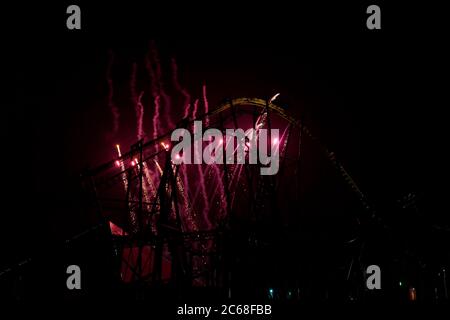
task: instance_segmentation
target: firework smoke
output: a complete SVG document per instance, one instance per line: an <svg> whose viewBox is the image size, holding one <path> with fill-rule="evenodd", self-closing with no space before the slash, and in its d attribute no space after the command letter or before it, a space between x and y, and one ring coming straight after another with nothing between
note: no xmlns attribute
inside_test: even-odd
<svg viewBox="0 0 450 320"><path fill-rule="evenodd" d="M106 76L108 88L108 106L111 111L113 118L113 134L116 135L118 131L119 127L119 123L120 115L118 107L115 104L113 99L114 95L113 87L112 74L112 68L114 61L114 56L111 50L108 54L108 61L106 73Z"/></svg>

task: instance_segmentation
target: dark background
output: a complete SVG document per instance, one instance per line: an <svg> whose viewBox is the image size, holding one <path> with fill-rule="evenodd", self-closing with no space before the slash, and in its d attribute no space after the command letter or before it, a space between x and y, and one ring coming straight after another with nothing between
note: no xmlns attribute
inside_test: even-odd
<svg viewBox="0 0 450 320"><path fill-rule="evenodd" d="M0 256L0 267L5 268L37 253L48 251L57 243L69 238L93 223L83 210L77 179L83 168L106 162L113 154L112 119L107 106L106 66L109 49L125 67L145 54L152 39L164 60L175 56L179 65L180 80L193 95L200 96L202 82L207 84L211 107L225 97L250 96L270 97L279 91L293 114L303 114L307 122L337 155L370 199L380 208L389 208L403 195L412 191L420 195L426 220L444 225L448 222L446 202L445 154L446 136L447 75L444 63L447 36L439 5L401 3L395 4L379 3L382 13L382 30L366 30L366 9L370 3L350 4L306 3L234 4L227 2L200 4L155 3L151 1L97 4L77 1L81 8L82 30L66 30L66 8L70 3L49 4L35 3L31 5L23 3L2 7L2 31L3 93L1 133L2 169Z"/></svg>

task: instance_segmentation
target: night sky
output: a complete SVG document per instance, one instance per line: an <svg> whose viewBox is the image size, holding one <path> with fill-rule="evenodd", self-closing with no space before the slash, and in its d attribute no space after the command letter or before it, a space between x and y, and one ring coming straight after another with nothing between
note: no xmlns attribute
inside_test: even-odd
<svg viewBox="0 0 450 320"><path fill-rule="evenodd" d="M447 90L448 76L441 61L446 55L443 21L435 16L438 7L382 4L382 30L368 31L365 26L367 4L281 4L232 5L227 2L211 2L206 6L170 3L162 5L148 1L140 5L131 3L94 5L78 0L82 13L82 31L67 30L65 8L72 3L17 5L3 10L2 20L7 27L3 28L2 45L4 70L1 136L2 163L1 226L2 267L10 265L81 231L93 222L84 212L78 177L84 168L98 165L111 159L116 141L127 145L133 141L126 132L134 130L133 108L127 103L129 68L134 61L141 63L152 40L159 52L163 67L173 58L177 60L180 81L193 96L201 97L201 85L206 82L211 108L226 97L270 97L278 92L289 113L303 116L306 122L336 154L371 200L388 218L395 201L410 191L419 193L426 221L448 222L446 202L443 154L447 147L445 110L448 103L440 98ZM106 70L109 52L113 52L118 66L114 79L123 116L119 136L112 136L112 117L107 105Z"/></svg>

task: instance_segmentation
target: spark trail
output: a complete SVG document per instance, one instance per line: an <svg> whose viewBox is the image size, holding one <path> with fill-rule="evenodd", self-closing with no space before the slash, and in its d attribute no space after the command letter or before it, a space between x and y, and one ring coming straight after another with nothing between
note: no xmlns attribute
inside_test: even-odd
<svg viewBox="0 0 450 320"><path fill-rule="evenodd" d="M127 188L128 184L125 171L125 166L123 160L117 160L117 162L116 162L120 168L120 169L122 173L122 177L125 193L127 192ZM117 153L119 158L122 156L120 146L119 144L116 144Z"/></svg>
<svg viewBox="0 0 450 320"><path fill-rule="evenodd" d="M178 67L174 58L171 59L172 77L172 81L174 86L177 91L181 93L181 94L184 98L183 106L183 110L189 109L189 106L191 101L191 97L188 91L183 87L181 85L178 78ZM185 113L186 115L186 110Z"/></svg>
<svg viewBox="0 0 450 320"><path fill-rule="evenodd" d="M183 184L179 175L177 175L176 180L176 184L179 191L181 195L183 200L184 214L185 218L188 225L188 228L186 228L186 231L194 231L194 232L199 230L196 220L197 216L192 207L191 203L189 202L189 198L184 189ZM174 170L176 165L172 165L172 170Z"/></svg>
<svg viewBox="0 0 450 320"><path fill-rule="evenodd" d="M159 128L158 122L160 110L160 97L158 83L158 79L156 78L156 74L153 68L151 60L149 56L147 56L145 65L148 72L150 78L151 86L150 90L154 105L154 109L152 121L152 131L153 137L155 140L158 136Z"/></svg>
<svg viewBox="0 0 450 320"><path fill-rule="evenodd" d="M225 191L222 178L222 175L218 166L215 162L213 165L213 169L215 174L215 177L217 182L217 186L219 190L220 207L221 207L223 211L227 206L225 202ZM205 114L208 114L209 110L209 103L207 97L206 84L203 84L202 89L202 94L204 109ZM209 116L205 116L205 127L209 127Z"/></svg>
<svg viewBox="0 0 450 320"><path fill-rule="evenodd" d="M136 118L136 133L138 140L145 139L144 116L146 112L143 101L148 101L152 106L150 113L151 117L149 136L156 140L162 134L175 128L174 122L182 118L189 118L190 115L195 119L209 112L206 85L202 85L201 97L192 101L191 96L187 89L180 83L178 67L174 58L169 60L170 74L169 79L182 103L176 111L169 95L165 92L165 86L162 74L162 65L155 45L151 42L148 53L143 58L143 63L148 76L150 90L140 91L140 79L138 70L139 62L132 63L129 83L130 97ZM184 220L195 214L193 210L201 210L197 218L204 226L211 227L212 217L208 217L213 200L221 209L226 208L225 201L225 192L221 171L217 163L210 166L198 165L193 171L189 171L186 165L181 166L177 180L177 188L181 196L185 214ZM129 187L127 171L142 167L145 181L143 187L145 202L149 203L157 198L157 177L153 177L146 162L140 163L133 158L130 163L134 168L127 169L123 160L117 160L117 167L121 168L123 185L126 192ZM108 104L115 117L114 130L118 130L118 111L113 102L113 98L111 72L113 59L112 55L107 69L108 85ZM197 180L198 188L189 188L191 178ZM158 162L156 162L156 172L163 173ZM142 100L146 91L149 92L149 99ZM206 127L209 127L209 117L204 117ZM157 154L161 148L161 145L157 143L156 148ZM195 197L191 198L190 192L195 193ZM202 198L197 200L197 195ZM215 199L220 199L217 204ZM158 155L154 158L158 161ZM196 156L201 157L201 153Z"/></svg>
<svg viewBox="0 0 450 320"><path fill-rule="evenodd" d="M210 208L209 199L208 201L208 196L205 185L205 179L203 170L203 166L200 164L195 167L197 167L197 171L199 178L200 190L199 190L202 195L203 201L203 211L202 209L203 216L208 227L208 229L211 225L208 215ZM197 115L196 115L198 103L197 99L195 104L194 102L193 118L195 119ZM197 158L201 158L200 150L196 150L196 154L195 157Z"/></svg>
<svg viewBox="0 0 450 320"><path fill-rule="evenodd" d="M144 160L143 165L145 179L149 187L150 191L150 200L148 206L148 210L150 213L151 209L151 201L156 201L157 195L157 191L150 174L147 163ZM153 234L156 234L157 232L156 228L156 224L153 216L149 216L149 223L151 227Z"/></svg>
<svg viewBox="0 0 450 320"><path fill-rule="evenodd" d="M191 97L187 90L183 87L181 85L178 78L178 67L174 58L171 59L172 78L172 82L175 89L184 97L183 108L184 111L183 116L183 120L189 117L191 106ZM188 175L186 166L183 166L183 183L187 193L190 188L189 187ZM183 194L186 192L183 190ZM187 197L189 195L183 195ZM195 103L194 106L195 108Z"/></svg>
<svg viewBox="0 0 450 320"><path fill-rule="evenodd" d="M150 44L149 53L146 57L146 67L150 77L151 85L151 92L153 93L153 97L159 96L160 98L159 102L160 106L164 106L165 113L166 114L162 115L158 112L158 116L165 116L165 122L168 125L165 129L165 131L173 129L175 126L172 119L172 109L170 96L165 92L164 88L164 84L162 80L162 76L161 65L159 57L158 52L153 42Z"/></svg>
<svg viewBox="0 0 450 320"><path fill-rule="evenodd" d="M123 160L117 160L121 169L122 174L122 178L125 194L127 194L128 188L128 183L125 166ZM128 202L127 205L130 209L129 212L131 223L134 228L133 232L137 232L137 216L135 211L132 207L131 202ZM122 156L119 144L116 144L117 153L119 158Z"/></svg>
<svg viewBox="0 0 450 320"><path fill-rule="evenodd" d="M130 86L131 95L131 99L135 109L137 125L137 139L140 140L144 137L143 125L144 107L142 103L142 97L144 93L145 92L141 92L139 96L137 96L136 82L137 74L137 64L133 63L131 75Z"/></svg>
<svg viewBox="0 0 450 320"><path fill-rule="evenodd" d="M206 115L209 111L209 103L207 97L206 88L206 84L203 84L202 89L202 94L204 107L205 113ZM209 118L210 117L206 116L205 121L205 127L209 127Z"/></svg>
<svg viewBox="0 0 450 320"><path fill-rule="evenodd" d="M198 111L198 105L199 101L197 98L194 102L194 107L192 116L195 120L196 119Z"/></svg>
<svg viewBox="0 0 450 320"><path fill-rule="evenodd" d="M142 103L142 97L144 93L145 92L141 92L141 93L139 96L136 106L136 115L138 124L137 133L138 140L140 140L144 137L143 122L144 111L144 107Z"/></svg>
<svg viewBox="0 0 450 320"><path fill-rule="evenodd" d="M191 104L187 104L184 109L183 119L185 119L189 117L190 110L191 106Z"/></svg>

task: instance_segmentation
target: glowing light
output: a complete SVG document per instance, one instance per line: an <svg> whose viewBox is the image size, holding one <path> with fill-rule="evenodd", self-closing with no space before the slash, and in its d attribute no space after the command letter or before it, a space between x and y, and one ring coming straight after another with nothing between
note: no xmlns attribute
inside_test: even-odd
<svg viewBox="0 0 450 320"><path fill-rule="evenodd" d="M125 172L125 166L123 161L116 160L115 163L117 167L120 167L121 171L124 172ZM123 185L126 193L128 183L127 182L126 174L122 173L122 177ZM116 147L119 158L122 156L119 144L116 144Z"/></svg>
<svg viewBox="0 0 450 320"><path fill-rule="evenodd" d="M181 158L179 154L178 153L175 157L176 159L180 159Z"/></svg>
<svg viewBox="0 0 450 320"><path fill-rule="evenodd" d="M163 142L161 142L161 146L167 151L169 150L169 144L167 144Z"/></svg>
<svg viewBox="0 0 450 320"><path fill-rule="evenodd" d="M223 139L220 139L219 143L222 144L223 144Z"/></svg>
<svg viewBox="0 0 450 320"><path fill-rule="evenodd" d="M118 156L121 157L121 153L120 146L119 144L116 144L116 148L118 153Z"/></svg>
<svg viewBox="0 0 450 320"><path fill-rule="evenodd" d="M135 161L133 161L135 160L131 161L131 166L135 166Z"/></svg>
<svg viewBox="0 0 450 320"><path fill-rule="evenodd" d="M109 224L111 232L113 235L120 236L127 235L127 233L121 228L113 223L114 222L109 221Z"/></svg>
<svg viewBox="0 0 450 320"><path fill-rule="evenodd" d="M269 103L272 103L275 99L276 101L277 97L281 94L279 93L275 94L270 100Z"/></svg>
<svg viewBox="0 0 450 320"><path fill-rule="evenodd" d="M412 287L412 288L409 289L409 300L411 301L415 301L417 300L417 296L416 289Z"/></svg>
<svg viewBox="0 0 450 320"><path fill-rule="evenodd" d="M279 139L278 138L274 138L273 140L273 144L278 144L279 143Z"/></svg>

